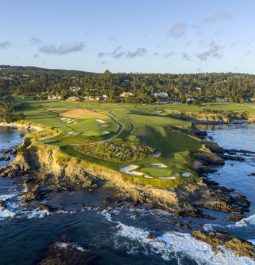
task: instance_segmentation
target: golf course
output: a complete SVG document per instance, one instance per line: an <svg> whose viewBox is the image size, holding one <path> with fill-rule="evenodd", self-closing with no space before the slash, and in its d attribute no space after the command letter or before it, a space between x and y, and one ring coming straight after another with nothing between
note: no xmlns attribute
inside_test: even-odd
<svg viewBox="0 0 255 265"><path fill-rule="evenodd" d="M191 182L196 182L199 178L193 168L193 162L189 151L207 150L200 139L185 132L191 127L191 121L187 119L186 114L200 115L208 110L221 115L234 109L236 113L255 112L254 104L208 104L203 106L183 104L145 105L85 102L54 101L19 99L19 104L16 111L25 114L25 122L41 126L45 129L35 133L40 142L46 145L57 146L65 154L90 163L100 165L122 173L124 180L164 188L175 188Z"/></svg>

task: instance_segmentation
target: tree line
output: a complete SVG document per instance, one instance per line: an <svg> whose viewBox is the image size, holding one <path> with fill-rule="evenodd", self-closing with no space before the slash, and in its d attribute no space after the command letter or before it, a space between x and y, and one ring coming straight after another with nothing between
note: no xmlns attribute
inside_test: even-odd
<svg viewBox="0 0 255 265"><path fill-rule="evenodd" d="M56 95L62 99L74 96L82 99L88 97L94 98L106 95L108 101L113 102L148 103L155 103L158 99L152 94L163 92L168 94L168 100L174 102L187 102L191 99L200 102L209 102L225 100L233 102L247 101L255 97L255 75L230 73L214 73L192 74L161 74L121 73L112 73L108 70L103 73L92 73L79 71L59 70L54 70L31 67L15 67L2 65L0 68L0 97L9 93L13 96L29 96L40 99L46 99L50 95ZM128 96L120 96L124 92L129 92Z"/></svg>

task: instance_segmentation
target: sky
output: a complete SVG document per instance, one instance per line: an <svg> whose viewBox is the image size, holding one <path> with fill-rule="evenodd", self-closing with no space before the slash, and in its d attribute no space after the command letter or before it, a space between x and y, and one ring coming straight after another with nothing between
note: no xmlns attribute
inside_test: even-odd
<svg viewBox="0 0 255 265"><path fill-rule="evenodd" d="M103 72L107 69L113 72L182 73L211 72L238 72L255 74L255 0L125 0L9 0L0 0L0 64L31 66L50 68L82 70L93 72Z"/></svg>

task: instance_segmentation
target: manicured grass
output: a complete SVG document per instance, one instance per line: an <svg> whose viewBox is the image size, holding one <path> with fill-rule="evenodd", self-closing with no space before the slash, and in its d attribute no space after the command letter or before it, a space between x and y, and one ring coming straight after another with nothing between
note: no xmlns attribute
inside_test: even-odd
<svg viewBox="0 0 255 265"><path fill-rule="evenodd" d="M132 164L139 166L137 170L154 178L150 179L143 177L133 177L129 175L122 176L128 181L168 188L174 188L192 181L198 180L196 174L192 169L192 161L188 151L200 149L202 146L199 139L190 136L175 129L178 128L187 128L191 125L190 122L173 117L173 114L189 112L199 112L207 109L241 111L239 112L248 111L255 113L254 104L208 104L204 106L199 106L183 104L156 105L142 105L126 104L83 102L45 101L21 100L21 105L18 111L25 114L26 120L54 128L61 132L59 135L44 141L45 143L58 146L67 154L89 162L99 164L118 171L123 167ZM131 143L135 141L139 141L156 149L162 153L159 157L148 156L141 160L133 161L129 163L109 161L96 158L77 151L75 146L90 143L100 142L108 139L112 142L120 142ZM189 171L192 176L188 178L178 177L174 180L163 180L158 178L163 177L169 177ZM162 163L168 167L164 169L154 168L149 165L154 163ZM70 123L63 122L63 117L71 119ZM96 119L102 119L104 123L97 122ZM107 131L107 135L102 134Z"/></svg>

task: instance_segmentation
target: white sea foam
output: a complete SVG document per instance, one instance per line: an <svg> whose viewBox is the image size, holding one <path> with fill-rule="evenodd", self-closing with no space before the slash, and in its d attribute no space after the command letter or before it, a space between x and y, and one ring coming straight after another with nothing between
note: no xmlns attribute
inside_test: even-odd
<svg viewBox="0 0 255 265"><path fill-rule="evenodd" d="M255 215L251 215L250 217L244 218L240 221L239 221L234 224L224 226L215 224L205 224L203 227L205 231L209 232L214 230L214 228L219 227L236 228L246 227L255 226Z"/></svg>
<svg viewBox="0 0 255 265"><path fill-rule="evenodd" d="M39 210L35 209L27 213L27 218L29 219L36 218L40 218L40 219L45 217L46 216L50 214L48 211L44 210Z"/></svg>
<svg viewBox="0 0 255 265"><path fill-rule="evenodd" d="M128 226L123 224L119 224L118 227L119 229L116 235L121 238L127 238L133 242L134 244L137 243L144 249L145 253L151 252L155 253L159 255L165 260L170 260L177 253L183 253L193 259L199 264L222 265L226 265L230 264L234 265L254 265L255 262L250 259L246 257L238 257L232 252L221 247L221 252L215 253L210 245L192 238L189 234L173 232L168 232L162 235L155 238L151 237L149 232L142 229L131 226Z"/></svg>
<svg viewBox="0 0 255 265"><path fill-rule="evenodd" d="M248 217L243 219L242 220L237 222L237 223L234 225L238 227L251 226L255 226L255 215L252 215Z"/></svg>
<svg viewBox="0 0 255 265"><path fill-rule="evenodd" d="M0 219L9 218L13 218L15 215L15 213L5 208L0 206Z"/></svg>
<svg viewBox="0 0 255 265"><path fill-rule="evenodd" d="M72 243L61 242L57 242L56 245L57 247L66 249L66 248L70 247L75 248L78 250L83 252L84 251L86 250L80 246L77 245Z"/></svg>
<svg viewBox="0 0 255 265"><path fill-rule="evenodd" d="M16 196L18 194L15 193L11 193L13 194L4 194L0 195L0 201L7 201L7 200L12 198Z"/></svg>

